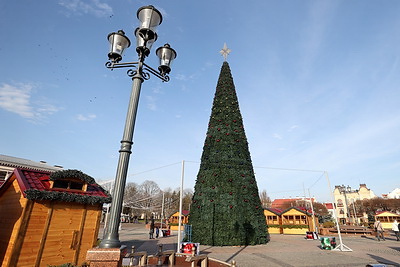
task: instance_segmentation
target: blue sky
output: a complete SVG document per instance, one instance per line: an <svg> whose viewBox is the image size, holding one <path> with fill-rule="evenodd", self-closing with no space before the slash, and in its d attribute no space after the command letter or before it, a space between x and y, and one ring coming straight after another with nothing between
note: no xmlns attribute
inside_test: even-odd
<svg viewBox="0 0 400 267"><path fill-rule="evenodd" d="M163 188L180 186L181 161L185 160L185 186L192 189L198 169L216 85L223 59L219 52L225 42L232 51L228 58L235 84L259 189L266 190L272 198L304 195L307 189L321 201L330 199L327 181L322 172L298 171L294 170L328 171L331 185L342 184L357 188L359 183L365 183L377 194L387 193L400 186L400 61L400 1L248 1L245 6L242 1L152 1L68 0L26 1L17 0L0 2L0 56L0 116L2 124L0 153L80 170L99 180L114 180L131 85L125 70L110 71L104 67L108 51L107 33L123 29L134 45L133 30L138 26L136 12L139 7L152 4L163 13L163 22L158 29L158 39L145 63L157 68L155 49L168 42L177 52L178 56L172 67L171 82L163 83L154 76L143 84L134 136L134 144L127 181L140 183L147 179L155 181ZM125 52L124 61L135 61L137 57L133 46Z"/></svg>

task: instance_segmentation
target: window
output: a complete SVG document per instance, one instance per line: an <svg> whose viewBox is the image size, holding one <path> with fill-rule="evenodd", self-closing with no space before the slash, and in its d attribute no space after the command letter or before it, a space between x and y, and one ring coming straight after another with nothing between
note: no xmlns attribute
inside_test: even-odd
<svg viewBox="0 0 400 267"><path fill-rule="evenodd" d="M53 188L60 188L67 189L78 190L82 190L83 188L83 183L74 181L60 180L56 180L55 182L54 180Z"/></svg>
<svg viewBox="0 0 400 267"><path fill-rule="evenodd" d="M339 207L343 207L343 201L340 199L338 199L337 202L337 206Z"/></svg>
<svg viewBox="0 0 400 267"><path fill-rule="evenodd" d="M304 215L296 215L295 218L295 224L307 224L306 216Z"/></svg>
<svg viewBox="0 0 400 267"><path fill-rule="evenodd" d="M268 223L273 224L279 224L278 218L277 216L269 215L268 214L267 219Z"/></svg>
<svg viewBox="0 0 400 267"><path fill-rule="evenodd" d="M295 217L292 215L285 215L287 216L283 216L283 223L286 224L295 224Z"/></svg>

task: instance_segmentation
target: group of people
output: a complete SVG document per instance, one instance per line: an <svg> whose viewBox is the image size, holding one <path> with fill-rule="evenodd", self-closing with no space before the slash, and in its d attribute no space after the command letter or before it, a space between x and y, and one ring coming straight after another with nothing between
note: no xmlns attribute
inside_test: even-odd
<svg viewBox="0 0 400 267"><path fill-rule="evenodd" d="M376 237L379 242L381 238L384 242L385 241L384 232L384 230L380 221L381 220L376 220L374 224L374 228L376 232ZM399 223L395 220L392 225L392 230L394 231L397 241L400 241Z"/></svg>
<svg viewBox="0 0 400 267"><path fill-rule="evenodd" d="M157 239L158 238L160 233L160 231L159 227L155 226L154 218L153 217L151 218L149 234L149 239L154 239L154 232Z"/></svg>
<svg viewBox="0 0 400 267"><path fill-rule="evenodd" d="M154 239L154 232L155 234L155 238L159 238L159 234L160 232L159 227L156 226L155 228L154 224L151 224L150 227L149 235L149 239Z"/></svg>

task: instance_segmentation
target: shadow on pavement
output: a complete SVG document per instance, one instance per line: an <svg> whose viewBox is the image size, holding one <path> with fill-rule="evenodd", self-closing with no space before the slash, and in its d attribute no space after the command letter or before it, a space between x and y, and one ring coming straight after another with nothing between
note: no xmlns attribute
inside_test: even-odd
<svg viewBox="0 0 400 267"><path fill-rule="evenodd" d="M240 250L235 253L225 261L228 262L229 262L242 252L247 246L244 246L244 247L240 249Z"/></svg>
<svg viewBox="0 0 400 267"><path fill-rule="evenodd" d="M396 262L394 262L390 260L385 259L385 258L370 254L366 254L368 255L373 259L382 264L384 264L394 266L400 266L400 264Z"/></svg>

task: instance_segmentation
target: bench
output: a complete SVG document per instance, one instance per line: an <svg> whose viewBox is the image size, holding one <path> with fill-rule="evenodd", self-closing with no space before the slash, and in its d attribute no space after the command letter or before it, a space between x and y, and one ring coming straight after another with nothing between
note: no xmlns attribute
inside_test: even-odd
<svg viewBox="0 0 400 267"><path fill-rule="evenodd" d="M350 234L359 235L357 234L366 235L373 235L374 233L375 232L371 229L363 227L359 227L355 226L354 227L348 226L343 226L341 227L340 228L340 232L343 234ZM338 232L337 229L333 228L328 230L333 233L337 233Z"/></svg>

